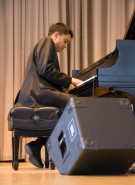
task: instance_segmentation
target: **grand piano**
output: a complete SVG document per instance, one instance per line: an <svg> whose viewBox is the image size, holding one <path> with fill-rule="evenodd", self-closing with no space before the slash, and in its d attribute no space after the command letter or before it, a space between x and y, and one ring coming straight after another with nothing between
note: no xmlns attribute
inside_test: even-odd
<svg viewBox="0 0 135 185"><path fill-rule="evenodd" d="M109 54L80 72L76 77L77 78L86 81L80 85L69 91L69 93L77 96L81 96L85 97L87 96L102 97L127 97L132 100L135 96L135 10L134 10L127 28L123 39L121 40L117 40L116 43L116 47L113 52Z"/></svg>

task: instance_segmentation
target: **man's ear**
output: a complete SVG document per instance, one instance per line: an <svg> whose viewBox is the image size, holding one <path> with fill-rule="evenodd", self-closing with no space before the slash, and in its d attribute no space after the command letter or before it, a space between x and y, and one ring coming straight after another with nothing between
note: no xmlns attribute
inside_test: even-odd
<svg viewBox="0 0 135 185"><path fill-rule="evenodd" d="M59 33L58 32L54 32L54 39L57 39L59 35Z"/></svg>

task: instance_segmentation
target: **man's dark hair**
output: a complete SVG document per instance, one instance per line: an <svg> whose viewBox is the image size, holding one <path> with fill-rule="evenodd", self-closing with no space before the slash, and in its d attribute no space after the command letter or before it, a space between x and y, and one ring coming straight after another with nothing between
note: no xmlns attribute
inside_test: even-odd
<svg viewBox="0 0 135 185"><path fill-rule="evenodd" d="M54 32L58 32L60 35L65 34L63 35L70 34L72 39L73 36L73 33L71 29L68 27L70 26L68 26L63 23L57 22L59 23L53 24L51 25L48 32L48 36L51 36Z"/></svg>

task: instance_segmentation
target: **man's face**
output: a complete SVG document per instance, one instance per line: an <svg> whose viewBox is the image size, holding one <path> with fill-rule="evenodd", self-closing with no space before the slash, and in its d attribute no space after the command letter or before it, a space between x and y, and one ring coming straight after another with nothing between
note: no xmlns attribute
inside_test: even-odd
<svg viewBox="0 0 135 185"><path fill-rule="evenodd" d="M67 48L67 44L70 43L71 39L71 35L69 34L63 35L65 34L60 35L58 32L56 35L56 38L54 42L56 47L57 52L59 52L63 50L65 48Z"/></svg>

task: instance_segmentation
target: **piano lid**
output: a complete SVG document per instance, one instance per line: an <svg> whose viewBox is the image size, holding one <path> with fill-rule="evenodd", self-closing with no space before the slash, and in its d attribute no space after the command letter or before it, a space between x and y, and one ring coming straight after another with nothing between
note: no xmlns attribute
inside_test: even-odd
<svg viewBox="0 0 135 185"><path fill-rule="evenodd" d="M97 68L102 67L109 67L115 64L115 63L117 59L117 49L113 49L115 50L113 51L107 55L96 62L92 63L91 65L84 69L80 71L80 72L77 76L76 74L76 78L78 78L82 80L85 80L91 77L92 76L97 75L97 71L96 73ZM135 40L135 8L134 10L131 17L129 22L125 33L123 39L126 40Z"/></svg>
<svg viewBox="0 0 135 185"><path fill-rule="evenodd" d="M135 40L135 8L134 10L131 17L129 22L124 36L123 39L128 40Z"/></svg>

